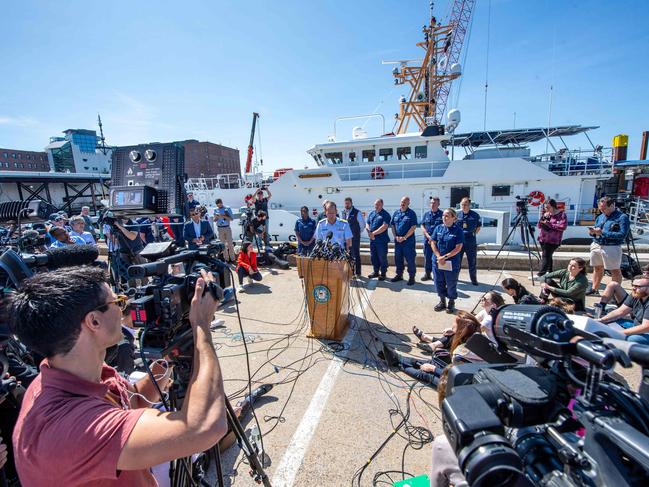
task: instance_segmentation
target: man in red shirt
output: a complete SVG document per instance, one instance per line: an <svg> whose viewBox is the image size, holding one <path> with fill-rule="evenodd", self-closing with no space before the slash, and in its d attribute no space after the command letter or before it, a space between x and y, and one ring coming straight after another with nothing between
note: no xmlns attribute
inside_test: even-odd
<svg viewBox="0 0 649 487"><path fill-rule="evenodd" d="M209 449L227 432L227 425L222 378L209 327L217 304L209 292L203 295L206 282L213 281L212 275L204 271L196 286L189 317L194 333L194 355L193 372L182 409L174 412L162 412L152 408L138 394L152 401L159 401L156 386L148 377L131 386L104 362L105 349L121 341L121 310L126 301L112 293L100 268L76 267L37 275L25 281L11 301L11 317L15 332L24 344L47 358L41 363L41 372L26 391L13 437L17 470L23 487L50 485L81 486L157 486L149 467ZM169 376L161 367L155 373L161 386L168 384Z"/></svg>

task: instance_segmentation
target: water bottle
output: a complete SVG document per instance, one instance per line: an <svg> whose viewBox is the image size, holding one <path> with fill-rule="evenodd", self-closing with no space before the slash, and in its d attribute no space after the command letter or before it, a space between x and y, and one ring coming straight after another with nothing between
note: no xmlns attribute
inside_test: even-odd
<svg viewBox="0 0 649 487"><path fill-rule="evenodd" d="M594 315L594 319L598 320L601 318L603 309L605 305L604 305L600 303L596 303L593 305Z"/></svg>
<svg viewBox="0 0 649 487"><path fill-rule="evenodd" d="M256 452L259 453L261 452L261 436L260 431L256 423L252 428L249 435L249 440Z"/></svg>

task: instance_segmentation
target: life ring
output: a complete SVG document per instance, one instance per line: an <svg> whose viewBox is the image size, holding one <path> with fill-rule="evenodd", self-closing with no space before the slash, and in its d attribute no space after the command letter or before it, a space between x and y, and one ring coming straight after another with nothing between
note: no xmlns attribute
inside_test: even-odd
<svg viewBox="0 0 649 487"><path fill-rule="evenodd" d="M530 200L530 205L535 207L539 206L545 202L545 196L543 192L539 191L532 191L528 196L529 202Z"/></svg>
<svg viewBox="0 0 649 487"><path fill-rule="evenodd" d="M252 206L254 197L253 196L252 194L249 194L245 196L244 201L247 207Z"/></svg>
<svg viewBox="0 0 649 487"><path fill-rule="evenodd" d="M380 166L375 166L371 171L371 175L372 179L382 179L385 177L385 173L384 169Z"/></svg>

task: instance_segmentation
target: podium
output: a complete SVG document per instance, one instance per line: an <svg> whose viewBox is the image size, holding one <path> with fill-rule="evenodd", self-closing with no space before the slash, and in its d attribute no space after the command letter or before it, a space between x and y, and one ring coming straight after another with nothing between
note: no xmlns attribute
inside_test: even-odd
<svg viewBox="0 0 649 487"><path fill-rule="evenodd" d="M303 279L311 327L306 337L329 339L339 341L343 339L348 328L349 298L349 285L352 273L351 269L346 261L328 261L296 256L298 276Z"/></svg>

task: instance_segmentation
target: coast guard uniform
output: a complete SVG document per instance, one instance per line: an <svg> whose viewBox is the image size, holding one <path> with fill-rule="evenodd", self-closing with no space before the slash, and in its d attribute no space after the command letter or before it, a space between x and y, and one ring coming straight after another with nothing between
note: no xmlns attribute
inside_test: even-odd
<svg viewBox="0 0 649 487"><path fill-rule="evenodd" d="M435 212L428 210L424 215L421 223L425 228L429 236L432 236L436 227L442 224L443 211L438 208ZM424 238L425 276L430 276L432 272L433 252L430 244L430 240L425 235Z"/></svg>
<svg viewBox="0 0 649 487"><path fill-rule="evenodd" d="M416 259L415 234L414 232L408 239L402 242L395 242L395 254L396 276L397 280L403 277L404 265L404 257L406 261L410 280L414 280L416 269L415 257ZM394 213L391 220L394 231L396 236L405 236L412 226L417 226L417 214L409 208L404 211L397 209Z"/></svg>
<svg viewBox="0 0 649 487"><path fill-rule="evenodd" d="M470 209L468 213L461 211L458 214L457 222L462 228L464 236L464 245L459 255L460 263L461 264L463 255L466 254L469 271L470 280L474 285L478 285L477 276L477 250L476 229L481 227L481 218L478 213Z"/></svg>
<svg viewBox="0 0 649 487"><path fill-rule="evenodd" d="M437 265L437 257L433 255L433 269L437 293L442 303L444 303L447 297L451 300L457 299L457 283L461 262L461 252L449 259L453 270L449 271L439 269ZM462 227L456 222L450 228L443 224L437 226L430 239L435 242L440 255L445 255L452 251L459 244L464 244L464 235Z"/></svg>
<svg viewBox="0 0 649 487"><path fill-rule="evenodd" d="M343 211L343 215L349 226L352 233L352 244L350 252L355 262L355 267L354 271L356 275L360 275L361 271L360 242L361 234L365 228L365 221L361 212L353 206L350 210L344 209Z"/></svg>
<svg viewBox="0 0 649 487"><path fill-rule="evenodd" d="M367 224L372 232L377 230L384 224L388 225L385 231L380 234L375 236L373 240L370 240L370 247L371 261L375 275L380 273L381 278L385 278L388 266L388 244L390 240L389 235L389 228L391 219L389 214L384 208L379 212L371 211L367 219Z"/></svg>
<svg viewBox="0 0 649 487"><path fill-rule="evenodd" d="M331 224L324 218L318 222L316 230L316 240L325 240L329 230L333 233L331 240L331 243L338 243L344 250L346 247L346 240L352 238L352 233L347 221L337 218L335 222Z"/></svg>
<svg viewBox="0 0 649 487"><path fill-rule="evenodd" d="M309 217L308 216L306 220L299 218L296 222L294 230L300 237L301 241L309 241L314 235L316 228L316 221ZM298 243L298 254L303 256L307 256L311 251L315 245L315 241L308 246Z"/></svg>

